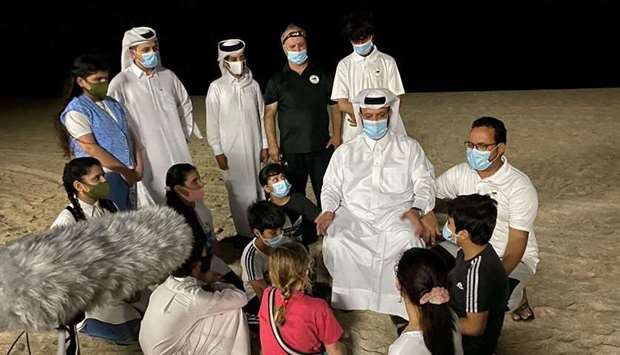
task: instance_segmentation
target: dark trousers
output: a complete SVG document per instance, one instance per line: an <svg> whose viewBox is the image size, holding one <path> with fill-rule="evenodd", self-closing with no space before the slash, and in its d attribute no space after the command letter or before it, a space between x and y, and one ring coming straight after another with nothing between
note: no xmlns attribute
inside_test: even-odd
<svg viewBox="0 0 620 355"><path fill-rule="evenodd" d="M291 192L297 192L305 195L306 186L309 176L318 207L320 208L320 194L323 182L323 178L333 152L332 148L324 149L318 152L304 153L283 153L283 159L286 166L286 174L287 178L292 185Z"/></svg>
<svg viewBox="0 0 620 355"><path fill-rule="evenodd" d="M105 177L108 182L110 187L110 191L107 198L115 203L120 211L124 211L136 209L135 187L130 187L127 183L121 176L121 175L115 172L109 172L105 174Z"/></svg>

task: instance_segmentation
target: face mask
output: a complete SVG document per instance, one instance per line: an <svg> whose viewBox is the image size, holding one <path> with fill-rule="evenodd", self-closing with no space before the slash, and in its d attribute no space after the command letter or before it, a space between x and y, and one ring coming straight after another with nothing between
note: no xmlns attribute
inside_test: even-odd
<svg viewBox="0 0 620 355"><path fill-rule="evenodd" d="M444 239L449 241L455 243L456 241L452 232L448 227L448 223L446 223L443 228L442 231L442 236Z"/></svg>
<svg viewBox="0 0 620 355"><path fill-rule="evenodd" d="M93 83L89 83L91 87L88 91L94 98L99 99L104 99L107 95L108 88L109 84L110 83L106 81L106 82Z"/></svg>
<svg viewBox="0 0 620 355"><path fill-rule="evenodd" d="M378 140L382 138L387 133L388 129L388 119L383 119L374 121L363 119L363 130L366 135L370 138L374 140Z"/></svg>
<svg viewBox="0 0 620 355"><path fill-rule="evenodd" d="M235 75L240 75L243 73L245 61L240 61L232 62L226 61L226 62L228 65L230 72Z"/></svg>
<svg viewBox="0 0 620 355"><path fill-rule="evenodd" d="M471 168L477 171L481 171L485 170L490 167L492 163L489 159L491 152L489 151L480 151L474 148L467 148L466 153L468 163Z"/></svg>
<svg viewBox="0 0 620 355"><path fill-rule="evenodd" d="M272 187L272 194L277 197L281 198L287 196L289 193L292 185L288 182L289 181L285 179L283 180L273 184Z"/></svg>
<svg viewBox="0 0 620 355"><path fill-rule="evenodd" d="M270 239L264 239L263 237L263 242L268 246L272 248L275 248L282 244L285 240L284 234L282 233L278 235L273 237Z"/></svg>
<svg viewBox="0 0 620 355"><path fill-rule="evenodd" d="M184 190L188 192L188 195L183 194L183 198L188 201L191 202L198 202L203 200L204 196L204 192L203 188L196 189L192 189L186 188Z"/></svg>
<svg viewBox="0 0 620 355"><path fill-rule="evenodd" d="M96 185L90 186L92 185L84 184L84 185L89 187L89 190L85 192L87 196L95 200L98 200L104 198L108 196L110 190L109 183L107 182L103 182Z"/></svg>
<svg viewBox="0 0 620 355"><path fill-rule="evenodd" d="M354 51L359 55L361 56L365 56L369 54L372 50L374 48L372 40L368 40L368 41L362 44L356 45L358 44L353 44Z"/></svg>
<svg viewBox="0 0 620 355"><path fill-rule="evenodd" d="M142 61L141 61L144 67L148 69L152 69L156 67L157 66L159 61L158 54L159 53L152 51L154 52L150 52L142 54Z"/></svg>
<svg viewBox="0 0 620 355"><path fill-rule="evenodd" d="M300 65L304 63L305 63L308 58L307 51L305 48L304 50L296 52L294 51L288 51L287 53L287 57L290 62L294 64Z"/></svg>

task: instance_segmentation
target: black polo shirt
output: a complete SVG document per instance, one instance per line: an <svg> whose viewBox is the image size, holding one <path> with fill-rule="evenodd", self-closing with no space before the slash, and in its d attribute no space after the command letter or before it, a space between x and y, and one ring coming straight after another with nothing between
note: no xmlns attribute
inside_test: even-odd
<svg viewBox="0 0 620 355"><path fill-rule="evenodd" d="M327 106L336 103L330 99L333 80L332 76L310 63L301 75L291 70L287 62L282 71L272 76L267 85L264 97L266 105L278 102L278 126L280 133L280 148L283 153L304 153L317 152L323 150L329 140L329 116Z"/></svg>
<svg viewBox="0 0 620 355"><path fill-rule="evenodd" d="M485 332L481 335L476 337L462 335L464 355L490 355L495 352L498 339L501 333L508 296L508 279L501 261L491 245L487 244L486 248L473 258L465 261L463 250L459 251L456 260L456 264L449 274L450 302L451 307L459 317L466 318L467 312L478 313L488 311L488 318Z"/></svg>

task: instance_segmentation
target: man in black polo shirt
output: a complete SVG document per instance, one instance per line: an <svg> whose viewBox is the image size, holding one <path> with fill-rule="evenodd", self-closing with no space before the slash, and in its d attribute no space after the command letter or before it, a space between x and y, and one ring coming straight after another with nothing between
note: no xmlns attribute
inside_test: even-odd
<svg viewBox="0 0 620 355"><path fill-rule="evenodd" d="M330 100L332 84L332 77L320 69L308 62L305 35L305 30L295 25L289 25L281 36L282 45L288 61L283 70L272 76L267 86L265 96L265 126L268 142L269 154L272 161L277 162L283 160L287 167L287 175L292 185L292 191L304 194L309 174L316 200L319 204L323 177L333 150L341 144L341 114L335 102ZM333 138L330 139L328 106L331 106L333 121ZM277 114L281 142L277 142L275 124Z"/></svg>
<svg viewBox="0 0 620 355"><path fill-rule="evenodd" d="M458 253L455 266L449 273L450 305L459 318L459 325L462 335L464 354L489 355L494 354L502 328L508 295L508 280L501 261L492 246L488 243L494 230L497 213L496 203L491 197L473 194L460 196L448 203L448 231L443 232L452 235L461 249Z"/></svg>

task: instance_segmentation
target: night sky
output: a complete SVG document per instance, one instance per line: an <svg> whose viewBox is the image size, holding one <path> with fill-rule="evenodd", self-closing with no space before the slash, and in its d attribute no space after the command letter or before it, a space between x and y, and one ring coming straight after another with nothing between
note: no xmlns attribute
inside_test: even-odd
<svg viewBox="0 0 620 355"><path fill-rule="evenodd" d="M312 61L333 72L339 59L352 52L351 44L341 35L342 16L352 9L369 9L373 11L377 28L376 43L379 49L396 58L407 91L448 91L599 87L620 86L618 45L620 32L619 12L613 1L583 1L579 4L561 1L471 3L466 1L423 5L413 2L407 9L393 1L323 3L315 2L256 2L250 6L240 1L226 0L215 5L207 1L168 1L167 5L143 0L126 7L120 2L57 2L45 5L20 3L17 8L0 13L0 30L2 81L0 97L59 97L73 58L82 53L96 51L105 54L110 60L113 75L119 70L121 42L125 29L141 25L151 26L158 31L163 65L175 71L192 95L205 95L210 81L219 77L216 44L221 39L237 37L246 40L248 61L257 81L264 87L271 74L281 69L286 61L279 42L280 33L289 22L296 22L308 31L309 55Z"/></svg>

